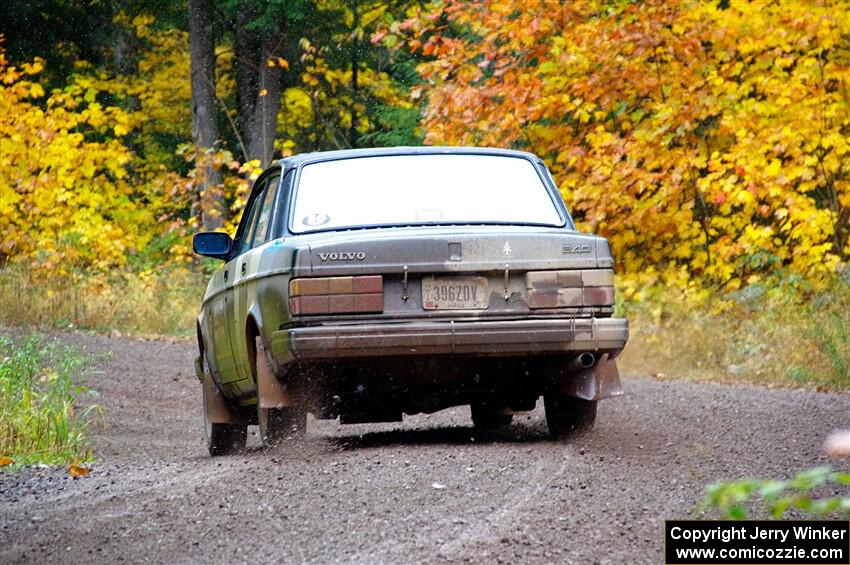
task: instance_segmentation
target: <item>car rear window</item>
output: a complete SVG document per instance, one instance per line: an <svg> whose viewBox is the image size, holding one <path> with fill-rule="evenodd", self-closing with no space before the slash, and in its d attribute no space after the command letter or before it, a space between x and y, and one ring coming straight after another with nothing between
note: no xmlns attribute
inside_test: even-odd
<svg viewBox="0 0 850 565"><path fill-rule="evenodd" d="M525 158L490 155L399 155L353 158L312 163L302 167L296 191L290 229L294 234L320 230L374 226L443 224L525 224L551 226L563 226L564 222L534 165Z"/></svg>

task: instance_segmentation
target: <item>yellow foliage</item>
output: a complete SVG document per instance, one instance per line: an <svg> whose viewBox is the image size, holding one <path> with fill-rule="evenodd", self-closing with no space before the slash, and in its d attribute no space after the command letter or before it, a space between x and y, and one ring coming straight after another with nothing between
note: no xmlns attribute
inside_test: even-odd
<svg viewBox="0 0 850 565"><path fill-rule="evenodd" d="M191 128L188 35L183 31L155 29L152 16L143 15L132 18L121 12L115 22L128 28L144 46L139 52L138 73L112 76L81 60L66 86L47 95L38 75L45 67L41 59L16 67L10 66L0 45L0 226L0 266L6 257L36 264L42 272L59 275L104 271L131 263L136 270L170 259L183 264L193 261L188 238L189 229L197 229L198 201L218 196L230 205L224 228L233 233L252 181L258 174L256 163L240 164L229 151L218 149L199 156L188 144L175 150L172 139L188 138ZM224 185L211 187L209 194L198 194L195 183L201 160L223 173ZM225 98L233 91L232 50L219 49L219 96ZM186 177L174 171L189 168Z"/></svg>
<svg viewBox="0 0 850 565"><path fill-rule="evenodd" d="M140 54L137 73L108 77L102 72L86 79L92 87L109 92L135 109L127 114L136 128L129 128L127 123L116 124L114 134L119 137L128 134L130 129L135 129L137 138L136 143L141 143L145 158L141 165L147 168L149 173L155 175L160 165L170 165L174 156L172 149L159 146L156 136L180 134L191 131L191 113L190 64L187 33L176 29L161 30L152 28L155 21L153 16L144 14L131 18L121 11L114 20L132 32L146 47Z"/></svg>
<svg viewBox="0 0 850 565"><path fill-rule="evenodd" d="M8 64L0 49L0 120L0 255L20 255L34 258L43 266L61 272L72 265L99 269L125 263L126 254L146 245L149 235L141 230L148 218L146 211L133 205L130 199L134 189L127 179L127 166L133 158L131 151L119 141L104 136L117 123L129 131L133 122L122 109L95 103L96 91L83 80L73 81L66 89L53 91L46 100L39 100L45 91L33 81L42 68L41 60L18 68Z"/></svg>

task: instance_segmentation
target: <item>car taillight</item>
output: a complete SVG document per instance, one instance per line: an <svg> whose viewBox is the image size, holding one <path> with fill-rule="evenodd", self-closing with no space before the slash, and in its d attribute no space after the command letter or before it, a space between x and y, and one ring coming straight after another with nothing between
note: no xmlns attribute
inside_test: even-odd
<svg viewBox="0 0 850 565"><path fill-rule="evenodd" d="M534 271L526 273L528 307L532 309L577 307L590 306L612 306L614 302L614 277L613 270L607 269L584 270Z"/></svg>
<svg viewBox="0 0 850 565"><path fill-rule="evenodd" d="M351 313L369 313L382 312L384 300L383 285L383 277L378 274L368 276L359 276L308 278L294 279L290 281L289 292L290 314L295 315Z"/></svg>

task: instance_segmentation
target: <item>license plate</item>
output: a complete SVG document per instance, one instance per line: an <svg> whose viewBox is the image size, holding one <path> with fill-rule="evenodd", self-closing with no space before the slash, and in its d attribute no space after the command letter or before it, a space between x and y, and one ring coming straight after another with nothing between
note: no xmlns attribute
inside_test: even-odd
<svg viewBox="0 0 850 565"><path fill-rule="evenodd" d="M464 276L454 276L450 277L438 277L422 278L422 291L423 309L428 310L455 310L486 309L489 304L489 296L488 281L486 277Z"/></svg>

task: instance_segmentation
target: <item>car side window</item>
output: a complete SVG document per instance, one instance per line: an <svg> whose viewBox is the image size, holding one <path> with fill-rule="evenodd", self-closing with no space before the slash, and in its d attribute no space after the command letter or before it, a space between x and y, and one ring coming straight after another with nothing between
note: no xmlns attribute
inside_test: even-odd
<svg viewBox="0 0 850 565"><path fill-rule="evenodd" d="M291 196L292 184L295 169L291 168L285 172L277 190L280 194L277 201L276 211L270 219L271 224L269 239L281 237L284 235L287 222L288 208L289 201Z"/></svg>
<svg viewBox="0 0 850 565"><path fill-rule="evenodd" d="M250 207L244 211L244 216L245 222L239 242L238 254L241 254L251 248L251 244L254 237L255 229L259 214L259 210L263 202L265 189L267 185L264 179L263 185L250 203Z"/></svg>
<svg viewBox="0 0 850 565"><path fill-rule="evenodd" d="M267 241L268 224L270 219L279 182L279 175L273 175L268 181L263 199L262 206L259 210L258 218L252 239L251 248L259 246Z"/></svg>
<svg viewBox="0 0 850 565"><path fill-rule="evenodd" d="M252 208L249 223L246 228L246 231L240 243L239 252L241 254L250 249L251 245L256 229L257 220L258 214L257 215L258 208L261 202L257 201L256 205Z"/></svg>

